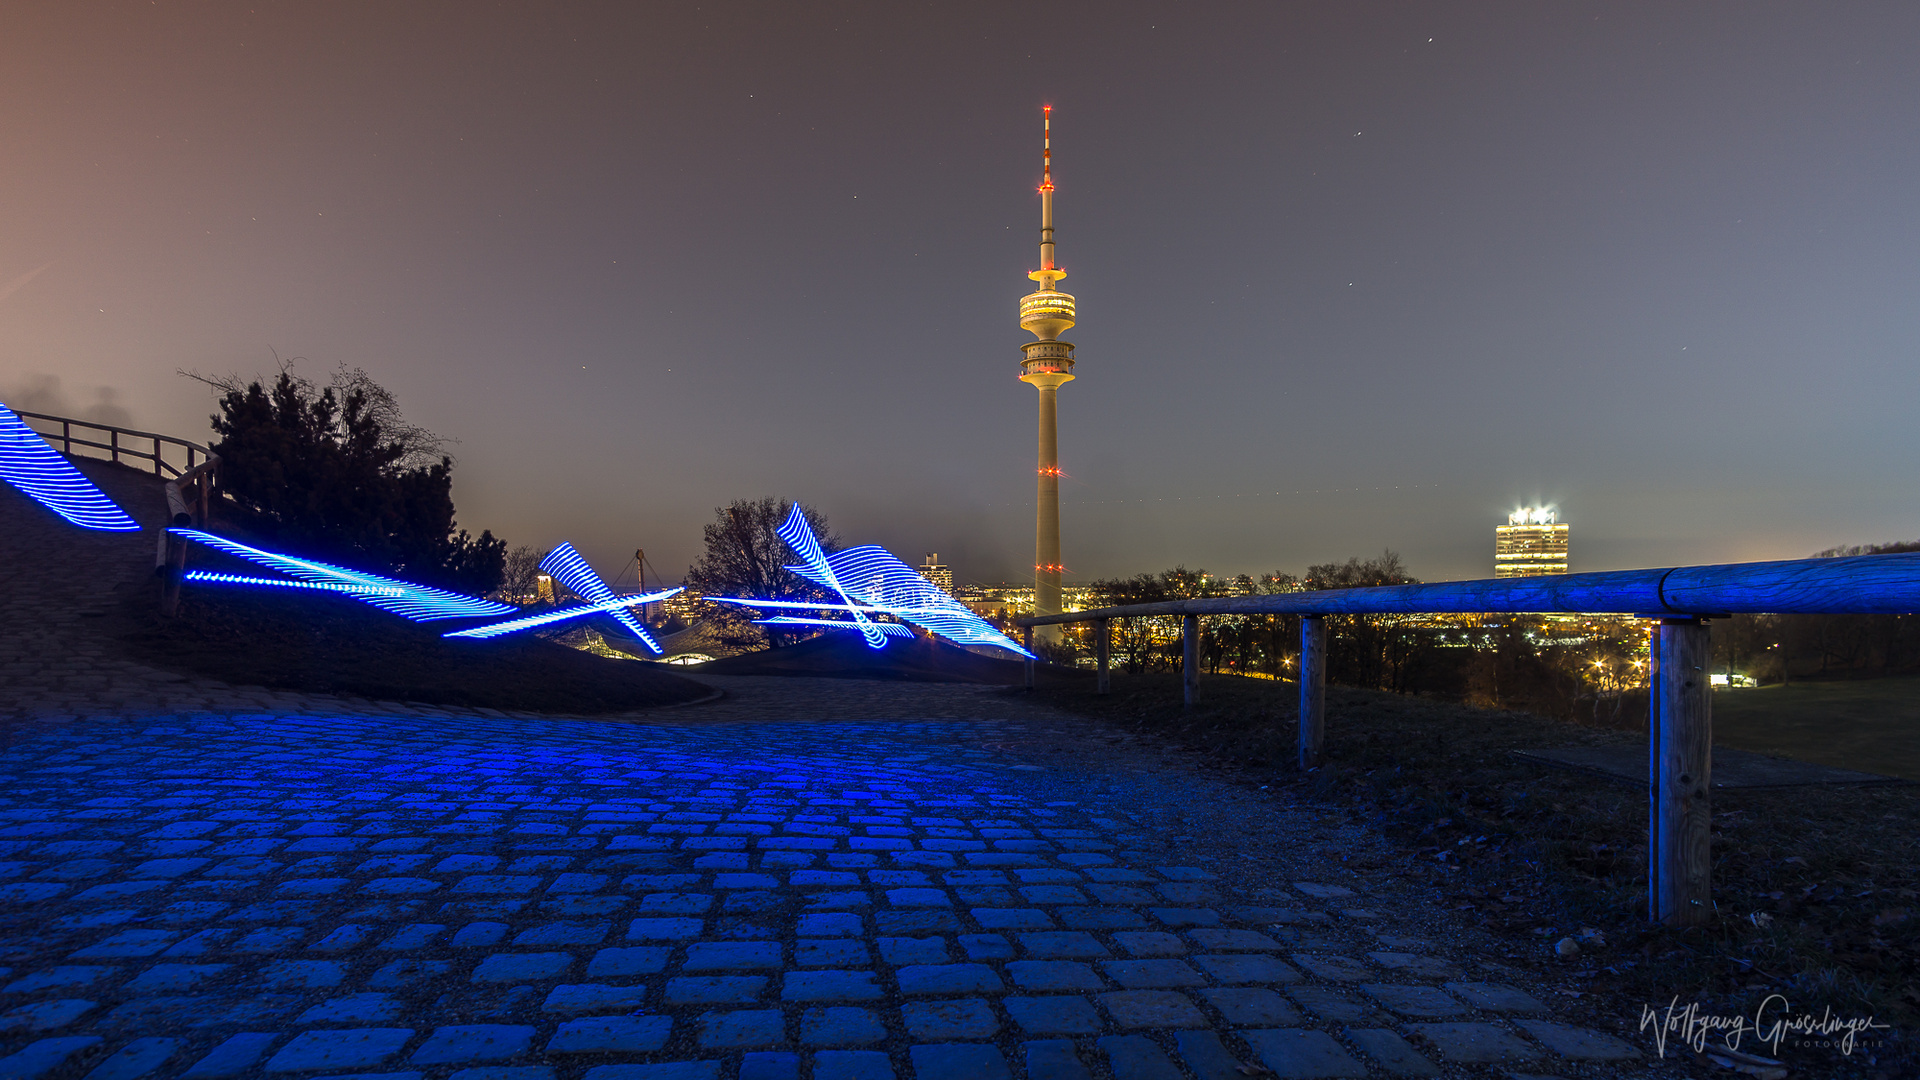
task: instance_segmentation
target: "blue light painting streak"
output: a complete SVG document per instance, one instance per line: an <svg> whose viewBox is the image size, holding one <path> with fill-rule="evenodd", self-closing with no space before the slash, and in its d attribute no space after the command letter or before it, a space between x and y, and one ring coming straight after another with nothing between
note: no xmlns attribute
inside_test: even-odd
<svg viewBox="0 0 1920 1080"><path fill-rule="evenodd" d="M305 581L331 582L344 586L343 592L380 609L419 622L456 618L486 617L510 614L518 610L514 606L293 556L265 551L213 534L186 528L171 528L171 533Z"/></svg>
<svg viewBox="0 0 1920 1080"><path fill-rule="evenodd" d="M138 524L11 410L0 404L0 478L69 522L83 528L107 531L140 531Z"/></svg>
<svg viewBox="0 0 1920 1080"><path fill-rule="evenodd" d="M404 594L403 589L374 586L350 585L328 582L294 581L253 577L204 571L189 571L182 580L196 583L303 589L377 595L400 596Z"/></svg>
<svg viewBox="0 0 1920 1080"><path fill-rule="evenodd" d="M703 600L719 603L726 603L757 607L821 610L854 610L853 606L796 601L759 600L755 599L703 596ZM883 610L879 608L868 606L858 609L877 613Z"/></svg>
<svg viewBox="0 0 1920 1080"><path fill-rule="evenodd" d="M577 595L591 603L600 604L616 599L611 590L569 543L563 542L542 559L539 567ZM642 625L623 607L609 612L631 635L637 638L656 655L664 652Z"/></svg>
<svg viewBox="0 0 1920 1080"><path fill-rule="evenodd" d="M880 649L886 645L886 635L874 628L872 622L853 606L854 602L836 578L835 572L807 523L800 505L796 502L792 506L787 519L775 532L805 561L806 567L787 567L791 571L799 573L839 594L847 603L854 622L871 648Z"/></svg>
<svg viewBox="0 0 1920 1080"><path fill-rule="evenodd" d="M490 638L542 625L546 625L599 613L611 612L628 607L658 601L683 591L683 586L667 590L645 594L619 597L597 604L572 607L499 623L495 623L444 634L447 638Z"/></svg>
<svg viewBox="0 0 1920 1080"><path fill-rule="evenodd" d="M753 621L757 624L766 625L800 625L840 629L858 629L863 625L849 621L787 616L776 616ZM909 627L898 623L869 623L863 624L869 626L887 636L905 638L910 638L914 635Z"/></svg>
<svg viewBox="0 0 1920 1080"><path fill-rule="evenodd" d="M989 645L1026 656L1031 654L883 548L869 545L844 550L827 557L836 581L845 584L849 602L869 604L962 645ZM804 566L794 566L793 571L818 581Z"/></svg>
<svg viewBox="0 0 1920 1080"><path fill-rule="evenodd" d="M713 597L714 601L760 607L845 611L853 617L852 623L815 621L808 624L859 628L873 648L883 647L890 632L863 616L865 612L889 614L961 645L987 645L1030 657L1034 655L881 547L869 545L824 555L797 504L777 532L806 562L785 568L838 593L845 605Z"/></svg>
<svg viewBox="0 0 1920 1080"><path fill-rule="evenodd" d="M858 611L872 613L897 615L904 618L916 614L931 614L944 612L945 608L931 607L885 607L869 605L846 605L791 601L779 601L724 597L702 596L703 600L716 603L726 603L759 608L782 608L837 611Z"/></svg>

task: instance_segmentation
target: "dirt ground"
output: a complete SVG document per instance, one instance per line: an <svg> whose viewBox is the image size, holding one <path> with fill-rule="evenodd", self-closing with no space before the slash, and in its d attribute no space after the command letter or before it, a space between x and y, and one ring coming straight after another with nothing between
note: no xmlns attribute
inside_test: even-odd
<svg viewBox="0 0 1920 1080"><path fill-rule="evenodd" d="M1295 684L1224 676L1203 678L1201 705L1183 710L1177 676L1116 676L1112 695L1097 698L1087 686L1040 688L1038 700L1203 751L1220 768L1343 810L1354 823L1377 828L1399 846L1387 860L1396 874L1443 886L1451 903L1524 949L1543 950L1571 937L1579 951L1566 961L1597 995L1613 996L1625 1007L1675 996L1738 1014L1777 992L1799 1009L1874 1017L1910 1031L1920 1014L1920 789L1913 785L1722 790L1714 793L1713 888L1718 917L1711 926L1674 932L1646 922L1647 810L1645 788L1527 762L1510 752L1522 748L1615 744L1644 747L1645 736L1370 691L1330 688L1325 767L1304 775L1293 763L1297 705Z"/></svg>

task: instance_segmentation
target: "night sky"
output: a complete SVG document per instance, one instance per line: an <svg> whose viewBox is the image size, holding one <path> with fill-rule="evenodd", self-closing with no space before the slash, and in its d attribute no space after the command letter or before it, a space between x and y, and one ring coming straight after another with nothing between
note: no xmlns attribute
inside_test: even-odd
<svg viewBox="0 0 1920 1080"><path fill-rule="evenodd" d="M0 399L18 408L77 411L203 440L211 396L175 371L272 373L276 352L311 377L359 365L394 390L410 418L458 441L455 493L461 525L543 547L568 538L611 575L638 545L672 579L684 572L717 505L770 494L809 501L852 543L881 543L912 563L938 550L964 583L1031 575L1035 392L1018 381L1017 301L1037 260L1040 105L1054 105L1059 254L1080 307L1077 379L1060 393L1067 584L1174 565L1257 574L1394 548L1425 579L1490 576L1494 526L1520 503L1551 502L1572 525L1574 570L1801 556L1828 546L1920 537L1914 473L1920 332L1920 7L1912 4L1404 4L33 4L0 4Z"/></svg>

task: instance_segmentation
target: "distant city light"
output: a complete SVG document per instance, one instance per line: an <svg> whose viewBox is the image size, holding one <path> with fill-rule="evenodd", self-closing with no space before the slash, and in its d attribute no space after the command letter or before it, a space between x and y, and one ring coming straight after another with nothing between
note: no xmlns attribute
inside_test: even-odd
<svg viewBox="0 0 1920 1080"><path fill-rule="evenodd" d="M107 531L139 531L141 527L38 433L32 430L13 412L0 403L0 478L69 522L83 528Z"/></svg>

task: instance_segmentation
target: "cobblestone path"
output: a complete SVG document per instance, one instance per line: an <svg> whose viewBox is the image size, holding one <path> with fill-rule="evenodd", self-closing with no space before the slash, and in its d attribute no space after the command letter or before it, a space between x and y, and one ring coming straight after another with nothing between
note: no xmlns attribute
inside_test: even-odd
<svg viewBox="0 0 1920 1080"><path fill-rule="evenodd" d="M87 589L62 575L10 575L0 593L0 710L9 738L0 752L0 1078L208 1080L230 1077L388 1077L394 1080L993 1080L1411 1076L1642 1076L1653 1066L1624 1041L1550 1012L1555 990L1415 886L1358 867L1379 843L1340 815L1286 803L1198 768L1194 760L989 688L792 679L711 679L723 701L610 721L526 716L280 694L181 679L85 649ZM101 587L146 573L145 538L77 536L68 549Z"/></svg>
<svg viewBox="0 0 1920 1080"><path fill-rule="evenodd" d="M380 1075L500 1080L667 1078L1243 1077L1256 1064L1283 1076L1429 1075L1486 1062L1551 1071L1633 1053L1619 1040L1552 1021L1543 1004L1470 954L1397 935L1415 915L1353 873L1307 868L1279 839L1320 835L1313 817L1125 746L1090 756L1068 752L1095 734L1058 719L645 726L541 719L312 715L206 715L101 721L44 732L0 757L0 872L5 874L4 1076ZM1172 834L1144 826L1170 810L1187 816ZM1205 828L1226 843L1196 843L1179 828ZM1219 867L1228 852L1259 868Z"/></svg>

